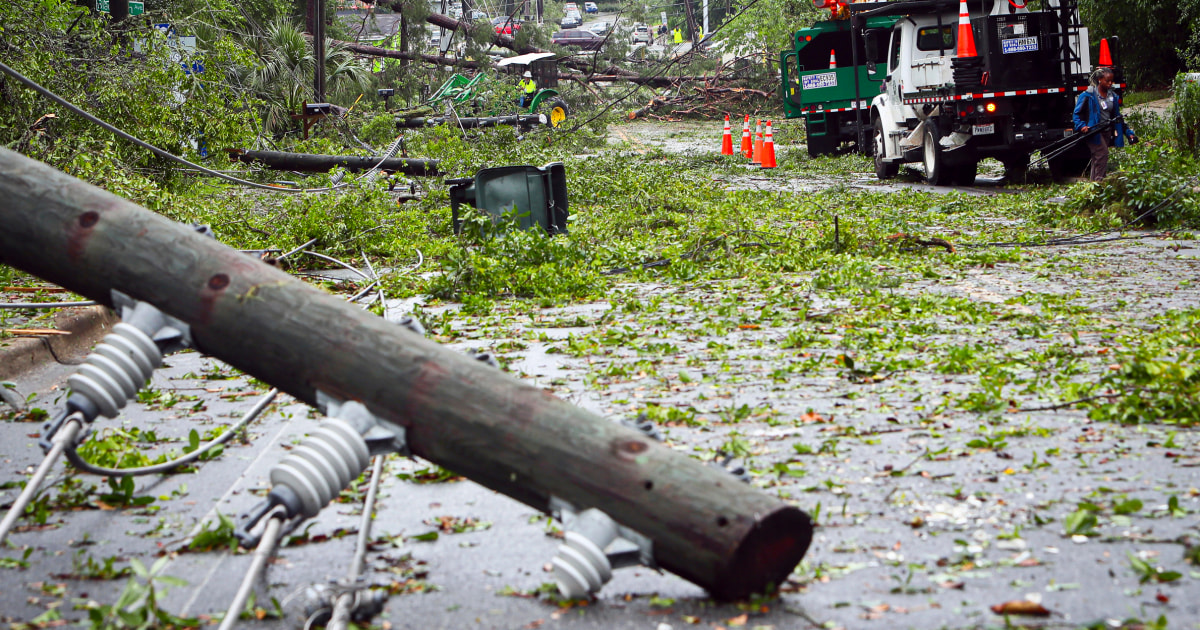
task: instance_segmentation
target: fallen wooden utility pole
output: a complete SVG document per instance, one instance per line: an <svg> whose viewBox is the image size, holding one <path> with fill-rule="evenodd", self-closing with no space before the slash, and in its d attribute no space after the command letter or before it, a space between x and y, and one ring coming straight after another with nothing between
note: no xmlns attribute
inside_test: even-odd
<svg viewBox="0 0 1200 630"><path fill-rule="evenodd" d="M514 126L527 128L539 125L549 124L548 118L544 115L535 115L522 115L487 117L463 117L459 118L447 117L428 117L396 118L396 124L398 128L419 128L444 124L456 125L465 129L482 128L501 126Z"/></svg>
<svg viewBox="0 0 1200 630"><path fill-rule="evenodd" d="M411 176L435 176L439 174L438 167L439 161L430 159L363 157L295 153L274 151L256 151L241 149L226 149L232 159L247 163L259 163L273 169L306 172L327 172L337 167L357 172L377 168L384 171L397 172Z"/></svg>
<svg viewBox="0 0 1200 630"><path fill-rule="evenodd" d="M649 540L652 561L723 599L742 598L782 583L805 554L812 537L812 522L803 511L630 429L579 408L464 355L449 350L179 224L10 150L0 149L0 263L9 264L95 300L111 305L115 289L188 323L195 347L313 405L319 391L335 399L360 402L383 423L404 430L412 453L543 511L565 502L580 510L596 509Z"/></svg>

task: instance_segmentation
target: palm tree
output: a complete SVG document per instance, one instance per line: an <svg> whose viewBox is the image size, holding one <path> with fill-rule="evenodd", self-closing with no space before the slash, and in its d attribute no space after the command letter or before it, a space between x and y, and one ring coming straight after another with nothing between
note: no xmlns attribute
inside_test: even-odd
<svg viewBox="0 0 1200 630"><path fill-rule="evenodd" d="M236 79L264 102L262 116L265 131L272 132L283 130L292 125L289 115L300 110L303 102L316 100L312 84L315 61L310 37L296 24L284 16L273 20L260 35L244 34L247 46L257 57L258 65L252 68L242 68ZM367 67L353 57L343 44L327 39L324 64L326 77L327 98L330 102L346 104L370 88L372 77Z"/></svg>

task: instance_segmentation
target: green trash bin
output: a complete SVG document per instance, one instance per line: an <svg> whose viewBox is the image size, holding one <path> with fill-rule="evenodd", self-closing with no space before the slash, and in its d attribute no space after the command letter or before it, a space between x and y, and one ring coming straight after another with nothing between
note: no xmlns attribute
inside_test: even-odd
<svg viewBox="0 0 1200 630"><path fill-rule="evenodd" d="M521 230L539 226L551 235L567 232L568 208L565 167L562 162L553 162L541 167L524 165L480 169L473 178L447 179L455 234L461 233L462 221L459 216L459 207L464 203L487 212L497 221L505 211L516 208Z"/></svg>

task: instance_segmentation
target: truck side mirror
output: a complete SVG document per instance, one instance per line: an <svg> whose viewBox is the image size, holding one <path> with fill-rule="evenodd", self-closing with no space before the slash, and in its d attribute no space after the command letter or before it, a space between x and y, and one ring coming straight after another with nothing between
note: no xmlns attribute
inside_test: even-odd
<svg viewBox="0 0 1200 630"><path fill-rule="evenodd" d="M866 64L867 70L869 75L873 75L877 73L877 64L873 61L868 61Z"/></svg>

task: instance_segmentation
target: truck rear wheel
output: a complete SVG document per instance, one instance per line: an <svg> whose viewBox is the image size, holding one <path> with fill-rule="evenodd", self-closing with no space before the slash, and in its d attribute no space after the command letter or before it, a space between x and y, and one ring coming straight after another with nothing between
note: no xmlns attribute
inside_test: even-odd
<svg viewBox="0 0 1200 630"><path fill-rule="evenodd" d="M932 185L943 186L950 184L952 171L946 163L942 149L938 142L941 137L935 120L926 120L923 144L923 161L926 182Z"/></svg>
<svg viewBox="0 0 1200 630"><path fill-rule="evenodd" d="M1004 177L1010 183L1024 183L1028 177L1029 155L1024 153L1017 153L1005 157L1001 160L1004 166Z"/></svg>
<svg viewBox="0 0 1200 630"><path fill-rule="evenodd" d="M878 179L883 180L894 178L899 173L899 163L895 162L887 162L883 159L887 157L886 150L885 133L883 129L881 119L877 114L872 117L873 139L873 150L875 173Z"/></svg>
<svg viewBox="0 0 1200 630"><path fill-rule="evenodd" d="M1085 177L1089 175L1088 170L1090 159L1090 154L1085 142L1080 142L1061 154L1049 160L1047 165L1053 178L1059 179Z"/></svg>

